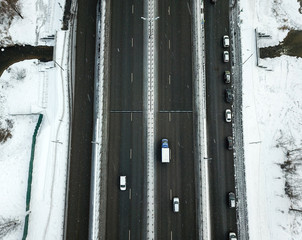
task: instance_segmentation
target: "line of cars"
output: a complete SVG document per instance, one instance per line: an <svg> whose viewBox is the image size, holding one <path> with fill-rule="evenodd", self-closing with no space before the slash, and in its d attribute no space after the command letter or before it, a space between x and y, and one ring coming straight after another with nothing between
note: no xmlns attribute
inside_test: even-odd
<svg viewBox="0 0 302 240"><path fill-rule="evenodd" d="M236 197L234 192L230 192L227 194L228 204L229 208L235 208L236 206ZM226 102L231 104L233 101L233 93L231 88L226 88L225 91L225 100ZM231 109L227 108L225 111L225 120L228 124L232 122L232 113ZM224 49L227 49L230 45L230 40L228 35L224 35L222 39L222 44ZM226 70L223 75L224 83L226 84L230 84L231 82L231 76L230 71ZM233 136L227 136L226 139L227 149L231 151L233 150ZM225 50L223 52L223 62L226 63L230 61L229 51ZM229 240L237 240L237 238L236 233L232 232L229 232Z"/></svg>
<svg viewBox="0 0 302 240"><path fill-rule="evenodd" d="M225 91L225 101L228 103L232 103L233 101L233 93L231 88L226 88ZM226 109L225 112L225 120L227 123L231 123L232 121L232 114L231 109ZM230 71L226 70L223 75L224 81L226 84L230 84L231 82L231 76ZM224 35L222 39L223 46L224 48L228 48L230 45L229 35ZM227 146L228 150L233 150L233 137L231 136L227 136L229 137L226 137ZM229 52L225 50L223 52L223 61L225 62L229 62Z"/></svg>

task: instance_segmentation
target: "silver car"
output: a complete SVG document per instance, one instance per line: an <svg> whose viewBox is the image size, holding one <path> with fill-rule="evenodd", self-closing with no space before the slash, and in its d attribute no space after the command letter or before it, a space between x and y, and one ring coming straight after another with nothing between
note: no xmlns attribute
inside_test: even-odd
<svg viewBox="0 0 302 240"><path fill-rule="evenodd" d="M230 71L225 71L224 74L224 80L226 84L227 82L227 84L231 82L231 80Z"/></svg>
<svg viewBox="0 0 302 240"><path fill-rule="evenodd" d="M231 115L231 110L230 109L226 109L225 112L225 121L229 123L230 121L231 123L232 113Z"/></svg>
<svg viewBox="0 0 302 240"><path fill-rule="evenodd" d="M229 192L228 194L229 206L231 208L235 208L236 204L235 195L233 192Z"/></svg>

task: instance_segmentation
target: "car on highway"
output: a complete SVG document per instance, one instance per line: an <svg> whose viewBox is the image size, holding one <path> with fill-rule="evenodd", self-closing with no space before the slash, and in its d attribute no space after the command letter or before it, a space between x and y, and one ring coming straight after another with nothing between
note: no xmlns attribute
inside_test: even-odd
<svg viewBox="0 0 302 240"><path fill-rule="evenodd" d="M120 190L125 191L126 189L126 176L120 176Z"/></svg>
<svg viewBox="0 0 302 240"><path fill-rule="evenodd" d="M237 240L237 237L235 233L233 232L229 232L229 240Z"/></svg>
<svg viewBox="0 0 302 240"><path fill-rule="evenodd" d="M231 78L230 71L225 71L224 74L224 82L228 84L231 82Z"/></svg>
<svg viewBox="0 0 302 240"><path fill-rule="evenodd" d="M231 115L231 110L230 109L226 109L225 112L225 121L229 123L230 121L231 123L232 113Z"/></svg>
<svg viewBox="0 0 302 240"><path fill-rule="evenodd" d="M225 63L229 62L229 52L227 51L223 51L223 60Z"/></svg>
<svg viewBox="0 0 302 240"><path fill-rule="evenodd" d="M176 212L174 213L179 212L179 198L178 197L174 197L173 200L173 212Z"/></svg>
<svg viewBox="0 0 302 240"><path fill-rule="evenodd" d="M224 35L223 38L223 47L225 48L229 47L230 42L229 41L229 36L228 35Z"/></svg>
<svg viewBox="0 0 302 240"><path fill-rule="evenodd" d="M233 97L232 90L230 89L225 89L225 101L229 103L231 103L233 101Z"/></svg>
<svg viewBox="0 0 302 240"><path fill-rule="evenodd" d="M229 207L231 208L235 208L236 204L235 199L235 194L233 192L229 192L228 195L228 199Z"/></svg>
<svg viewBox="0 0 302 240"><path fill-rule="evenodd" d="M229 136L226 138L227 142L227 146L228 150L233 150L233 137L231 136Z"/></svg>

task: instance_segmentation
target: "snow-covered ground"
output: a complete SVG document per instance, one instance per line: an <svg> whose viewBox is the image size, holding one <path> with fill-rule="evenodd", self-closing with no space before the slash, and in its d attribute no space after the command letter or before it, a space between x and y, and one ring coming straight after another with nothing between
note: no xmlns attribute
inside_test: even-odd
<svg viewBox="0 0 302 240"><path fill-rule="evenodd" d="M0 222L1 228L0 239L22 239L25 216L29 214L28 239L62 239L63 228L67 161L69 121L67 83L68 32L60 31L64 8L64 0L19 0L16 8L23 18L16 14L10 19L11 11L2 11L0 18L6 20L0 26L0 47L17 44L44 45L45 41L40 38L55 35L55 40L46 43L50 45L55 45L55 62L42 63L37 60L28 60L13 64L0 77L0 128L7 131L11 134L6 141L0 143L0 188L2 192L0 199ZM43 114L43 119L36 142L31 194L30 210L26 213L26 194L32 138L39 114ZM3 230L2 225L7 225L6 229L14 229L7 234ZM0 0L0 5L5 1Z"/></svg>
<svg viewBox="0 0 302 240"><path fill-rule="evenodd" d="M258 239L266 240L271 239L302 239L302 213L291 209L302 210L302 194L301 190L302 176L301 162L302 158L302 136L301 132L302 120L302 59L288 56L282 56L278 58L260 60L260 64L268 68L260 68L256 66L255 27L259 32L271 35L272 39L260 39L258 45L262 47L276 45L286 37L288 30L280 29L295 29L302 30L302 16L299 12L300 5L297 1L287 0L240 0L242 10L240 14L242 22L241 24L243 73L243 109L244 141L246 164L247 197L249 221L249 232L251 240ZM286 182L288 187L286 195L285 189ZM293 195L290 199L288 195Z"/></svg>

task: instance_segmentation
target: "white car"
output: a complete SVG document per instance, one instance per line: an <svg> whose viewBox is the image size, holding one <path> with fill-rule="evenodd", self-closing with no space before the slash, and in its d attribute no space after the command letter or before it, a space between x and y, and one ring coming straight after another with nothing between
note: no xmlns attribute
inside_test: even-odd
<svg viewBox="0 0 302 240"><path fill-rule="evenodd" d="M231 123L232 113L231 115L231 110L230 109L226 109L225 112L225 121L229 123L230 121Z"/></svg>
<svg viewBox="0 0 302 240"><path fill-rule="evenodd" d="M174 197L173 200L173 212L179 212L179 198L178 197Z"/></svg>
<svg viewBox="0 0 302 240"><path fill-rule="evenodd" d="M237 240L236 234L233 232L229 232L229 240Z"/></svg>
<svg viewBox="0 0 302 240"><path fill-rule="evenodd" d="M229 47L230 43L229 40L229 36L228 35L224 35L223 38L223 47L225 48Z"/></svg>
<svg viewBox="0 0 302 240"><path fill-rule="evenodd" d="M224 51L223 54L223 61L226 62L224 63L229 62L229 52L228 51Z"/></svg>
<svg viewBox="0 0 302 240"><path fill-rule="evenodd" d="M126 189L126 176L120 176L120 190L125 191Z"/></svg>

